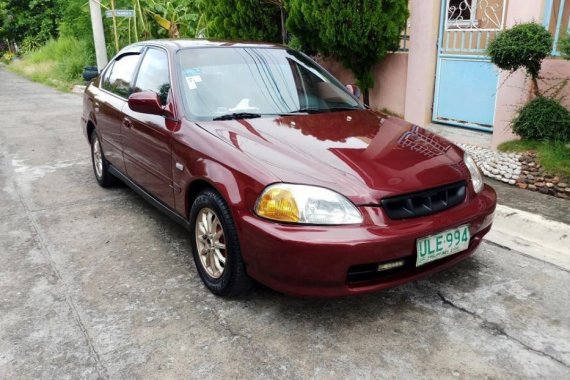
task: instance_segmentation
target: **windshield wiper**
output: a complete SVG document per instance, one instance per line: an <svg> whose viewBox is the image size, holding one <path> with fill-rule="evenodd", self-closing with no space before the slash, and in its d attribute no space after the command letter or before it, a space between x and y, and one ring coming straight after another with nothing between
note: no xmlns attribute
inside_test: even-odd
<svg viewBox="0 0 570 380"><path fill-rule="evenodd" d="M296 110L284 113L285 114L293 114L306 113L310 114L323 113L332 112L343 111L358 110L362 109L360 107L348 106L338 106L340 107L320 108L310 108L312 107L303 108Z"/></svg>
<svg viewBox="0 0 570 380"><path fill-rule="evenodd" d="M327 111L325 109L315 108L306 107L308 108L302 108L295 110L282 113L285 114L289 114L308 113L310 114L315 113L325 112Z"/></svg>
<svg viewBox="0 0 570 380"><path fill-rule="evenodd" d="M362 110L362 108L354 106L341 106L337 107L332 107L327 110L331 112L340 111L345 111L358 110Z"/></svg>
<svg viewBox="0 0 570 380"><path fill-rule="evenodd" d="M234 113L228 114L213 118L214 121L228 120L245 119L249 119L258 118L262 117L262 115L257 113L237 112L239 113Z"/></svg>

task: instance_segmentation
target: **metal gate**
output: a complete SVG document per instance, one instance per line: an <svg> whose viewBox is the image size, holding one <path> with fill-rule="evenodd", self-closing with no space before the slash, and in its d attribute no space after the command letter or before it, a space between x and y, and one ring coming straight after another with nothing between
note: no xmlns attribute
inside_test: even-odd
<svg viewBox="0 0 570 380"><path fill-rule="evenodd" d="M438 43L438 58L433 113L433 121L448 124L489 131L493 128L498 77L498 71L485 53L489 43L504 26L507 0L442 0L441 22Z"/></svg>

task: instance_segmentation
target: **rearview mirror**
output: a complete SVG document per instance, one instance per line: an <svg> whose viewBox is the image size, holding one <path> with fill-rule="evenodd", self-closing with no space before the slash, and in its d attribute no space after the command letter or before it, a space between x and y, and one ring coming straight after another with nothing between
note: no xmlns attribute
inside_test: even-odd
<svg viewBox="0 0 570 380"><path fill-rule="evenodd" d="M155 92L149 91L144 91L131 94L128 99L128 105L130 109L136 112L145 113L145 114L164 115L166 113L161 104L159 96Z"/></svg>
<svg viewBox="0 0 570 380"><path fill-rule="evenodd" d="M357 98L360 98L362 94L360 88L355 84L347 84L346 87L351 94Z"/></svg>

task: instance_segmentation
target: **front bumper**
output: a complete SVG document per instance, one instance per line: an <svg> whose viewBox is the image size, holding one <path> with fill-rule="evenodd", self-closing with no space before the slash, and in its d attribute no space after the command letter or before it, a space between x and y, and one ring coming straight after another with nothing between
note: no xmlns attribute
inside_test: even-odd
<svg viewBox="0 0 570 380"><path fill-rule="evenodd" d="M361 207L366 222L359 226L305 226L278 224L260 218L249 212L244 212L236 217L243 254L250 275L260 282L278 291L295 296L322 297L335 297L373 292L403 284L449 267L473 254L484 236L491 228L496 201L495 191L487 185L477 196L472 195L462 204L434 215L406 220L388 220L381 207ZM415 268L416 248L416 239L466 224L469 225L471 237L469 248L465 251L419 267ZM414 263L404 268L361 281L349 281L349 270L392 261L403 258L407 264Z"/></svg>

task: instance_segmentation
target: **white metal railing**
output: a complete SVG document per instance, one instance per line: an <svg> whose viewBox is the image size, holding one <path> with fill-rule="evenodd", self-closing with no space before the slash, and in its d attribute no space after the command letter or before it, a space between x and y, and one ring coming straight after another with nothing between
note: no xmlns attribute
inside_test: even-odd
<svg viewBox="0 0 570 380"><path fill-rule="evenodd" d="M485 52L491 40L495 37L498 32L504 28L505 23L507 0L445 0L444 4L446 9L441 50L445 53L452 54L481 54Z"/></svg>

